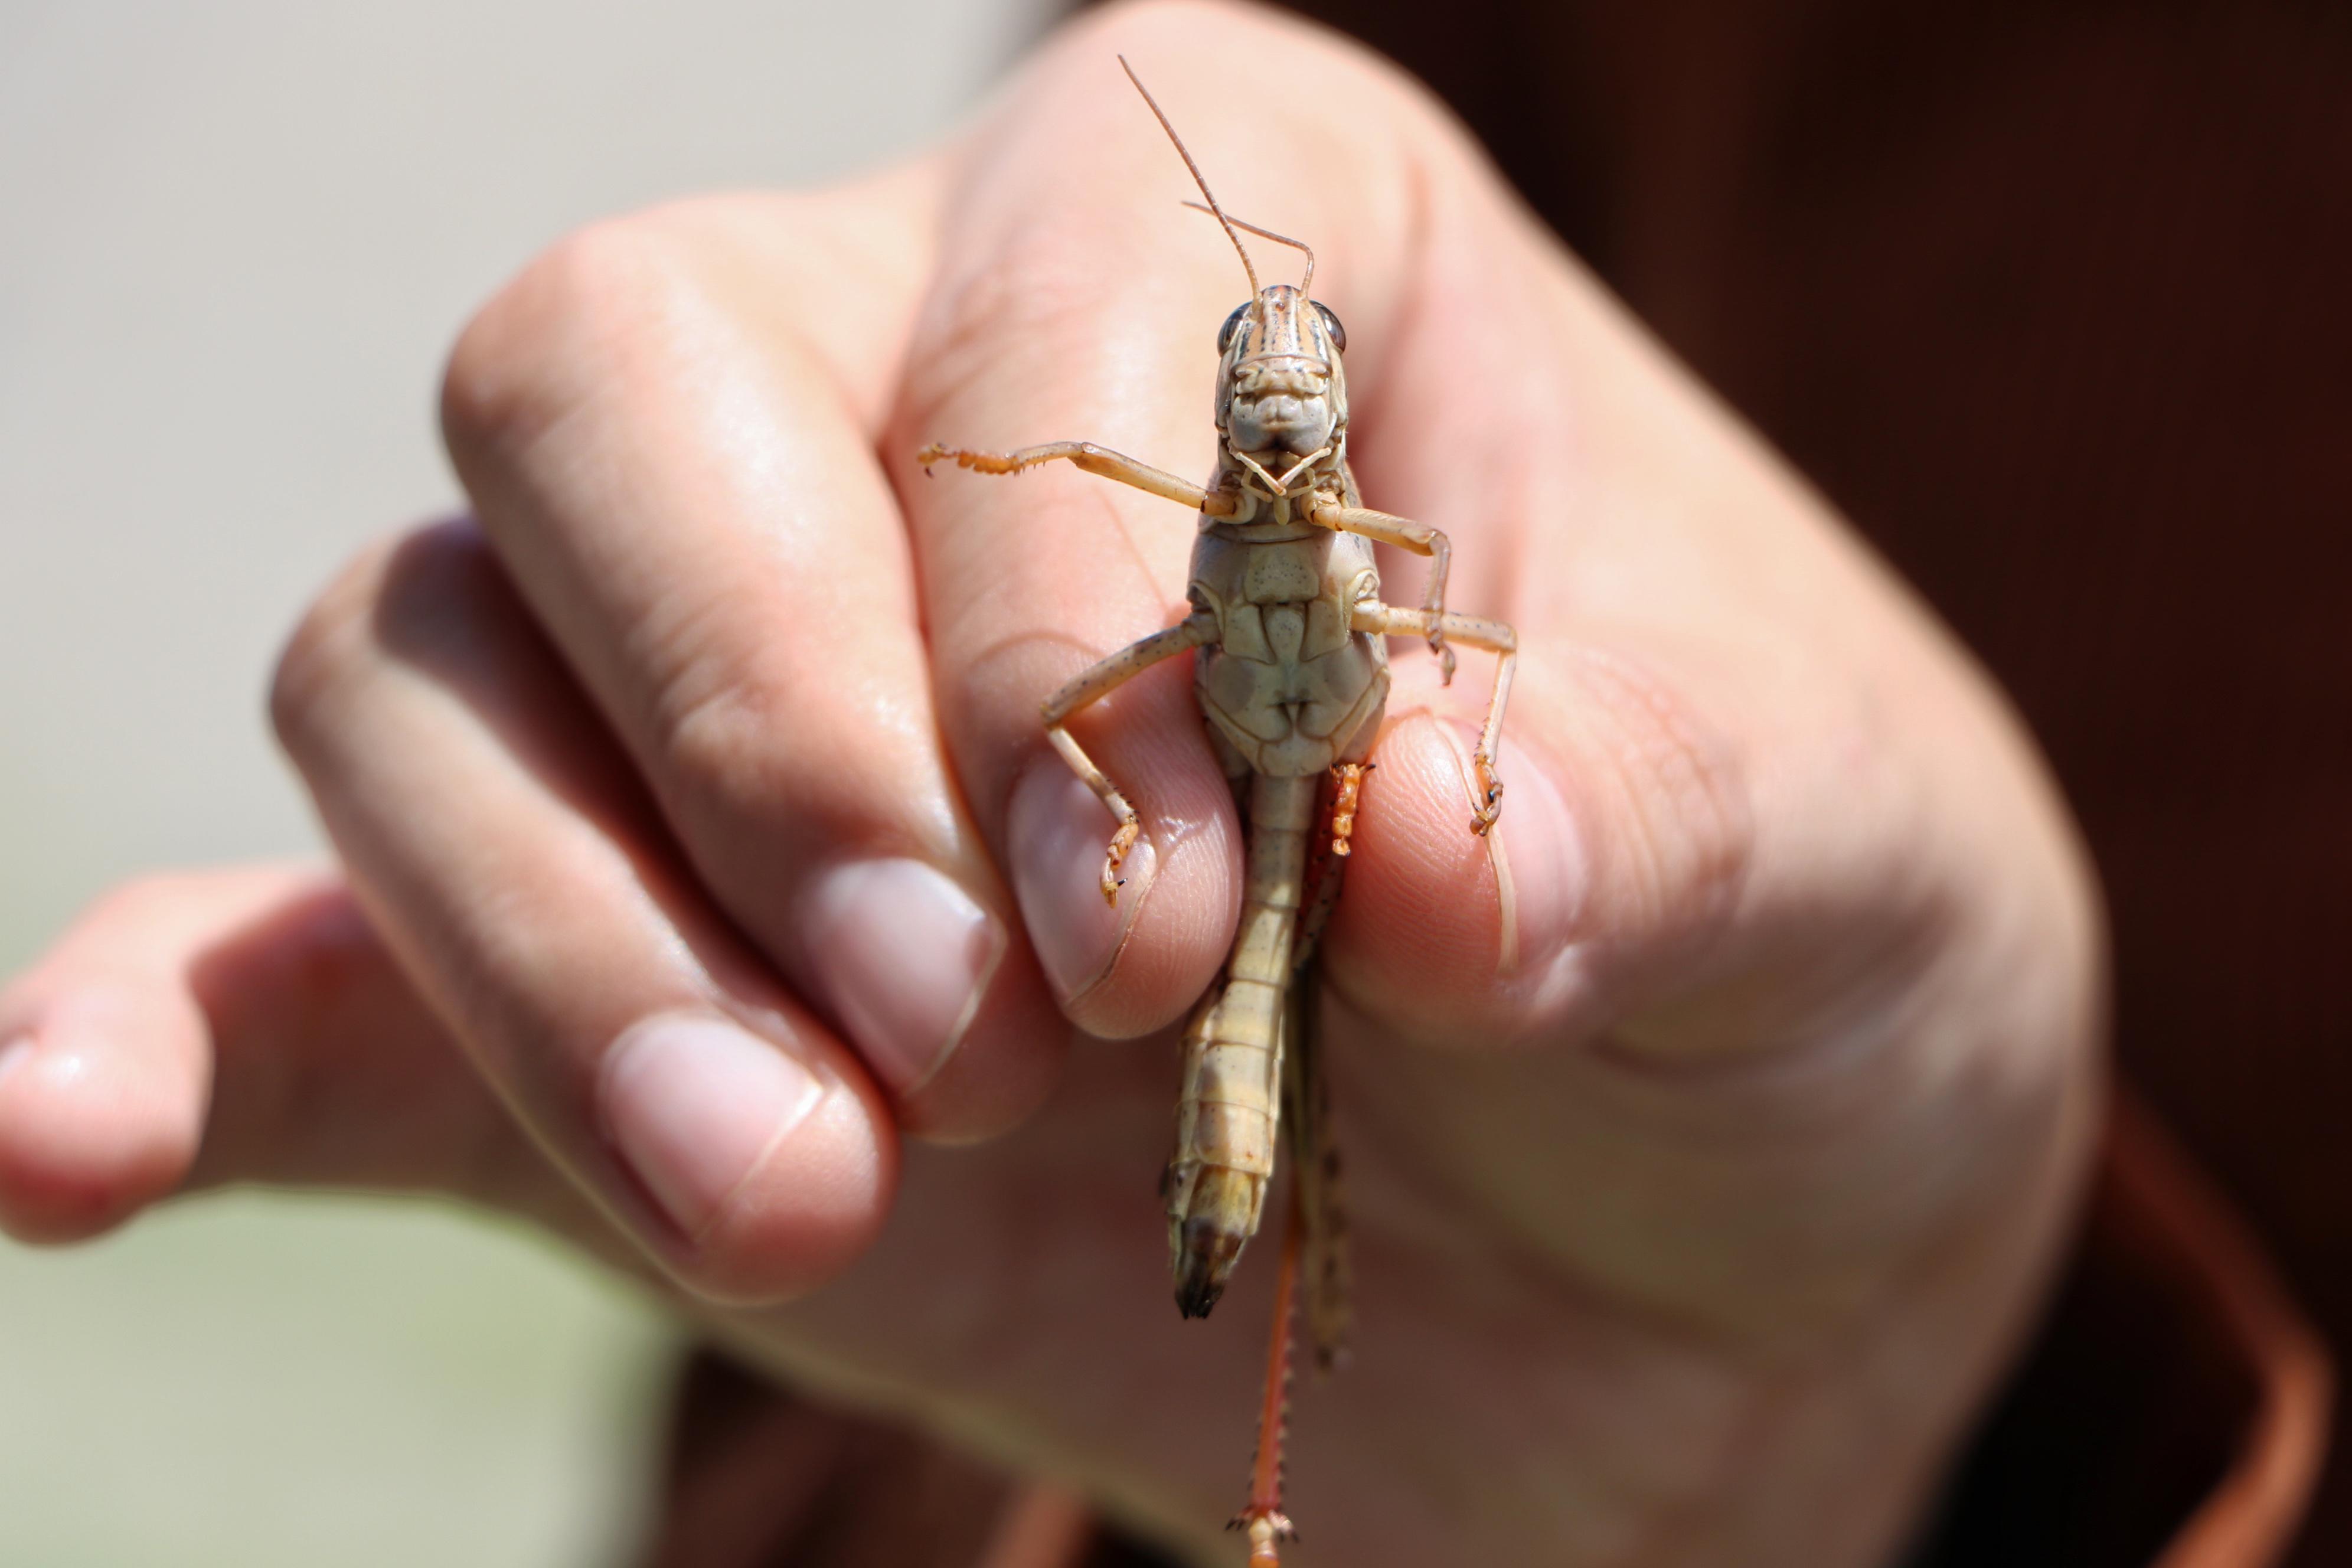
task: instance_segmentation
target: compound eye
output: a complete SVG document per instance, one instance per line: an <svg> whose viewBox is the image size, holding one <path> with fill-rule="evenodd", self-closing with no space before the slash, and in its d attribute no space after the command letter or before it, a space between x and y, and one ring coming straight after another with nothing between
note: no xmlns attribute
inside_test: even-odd
<svg viewBox="0 0 2352 1568"><path fill-rule="evenodd" d="M1229 349L1235 335L1241 327L1250 309L1249 303L1245 302L1234 310L1225 320L1219 331L1217 339L1218 351L1222 354Z"/></svg>
<svg viewBox="0 0 2352 1568"><path fill-rule="evenodd" d="M1335 349L1344 353L1347 346L1346 331L1336 313L1319 301L1314 301L1314 307L1320 316Z"/></svg>

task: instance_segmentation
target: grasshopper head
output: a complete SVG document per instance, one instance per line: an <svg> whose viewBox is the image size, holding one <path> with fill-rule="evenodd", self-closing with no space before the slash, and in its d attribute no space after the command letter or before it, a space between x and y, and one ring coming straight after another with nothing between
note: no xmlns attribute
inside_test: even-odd
<svg viewBox="0 0 2352 1568"><path fill-rule="evenodd" d="M1264 462L1304 458L1333 447L1345 429L1347 408L1341 358L1346 335L1335 313L1287 283L1268 285L1227 318L1220 332L1221 357L1216 422L1231 448Z"/></svg>
<svg viewBox="0 0 2352 1568"><path fill-rule="evenodd" d="M1315 266L1312 249L1298 240L1232 217L1222 209L1174 126L1122 55L1119 62L1182 158L1204 200L1193 205L1215 217L1234 245L1249 282L1253 297L1226 319L1219 335L1221 369L1215 420L1229 449L1265 479L1272 468L1292 475L1319 455L1336 456L1346 427L1346 401L1340 359L1346 338L1337 316L1309 296ZM1297 249L1307 258L1301 284L1262 286L1241 232L1245 231Z"/></svg>

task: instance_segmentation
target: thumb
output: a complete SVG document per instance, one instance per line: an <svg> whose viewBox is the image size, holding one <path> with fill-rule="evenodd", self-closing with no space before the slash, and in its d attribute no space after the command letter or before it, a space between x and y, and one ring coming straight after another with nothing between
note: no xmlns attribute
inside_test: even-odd
<svg viewBox="0 0 2352 1568"><path fill-rule="evenodd" d="M1612 649L1547 640L1524 646L1498 768L1505 788L1500 820L1485 837L1471 832L1479 673L1440 691L1419 663L1402 666L1391 724L1379 742L1328 948L1330 977L1356 1005L1424 1043L1475 1045L1528 1037L1587 1037L1655 1002L1707 963L1743 903L1757 860L1757 821L1746 746L1678 674L1661 663Z"/></svg>

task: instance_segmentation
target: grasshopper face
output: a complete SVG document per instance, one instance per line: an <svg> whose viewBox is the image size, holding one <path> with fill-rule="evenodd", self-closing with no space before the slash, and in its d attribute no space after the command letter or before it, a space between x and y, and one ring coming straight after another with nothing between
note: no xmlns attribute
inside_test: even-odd
<svg viewBox="0 0 2352 1568"><path fill-rule="evenodd" d="M1228 317L1220 333L1221 360L1216 423L1231 448L1269 464L1309 457L1333 448L1345 428L1348 410L1340 356L1346 337L1334 313L1291 285L1270 285Z"/></svg>

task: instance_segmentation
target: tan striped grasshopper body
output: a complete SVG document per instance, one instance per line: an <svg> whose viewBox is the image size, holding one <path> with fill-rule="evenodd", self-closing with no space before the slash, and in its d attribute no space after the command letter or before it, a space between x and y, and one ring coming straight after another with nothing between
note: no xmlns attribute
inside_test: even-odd
<svg viewBox="0 0 2352 1568"><path fill-rule="evenodd" d="M1120 864L1141 831L1136 812L1065 728L1069 717L1159 661L1196 649L1196 688L1210 737L1244 809L1248 847L1241 919L1226 969L1185 1030L1176 1142L1164 1184L1177 1301L1184 1316L1206 1316L1261 1222L1287 1099L1300 1244L1286 1247L1265 1424L1246 1525L1255 1564L1275 1562L1273 1541L1288 1531L1278 1510L1279 1438L1291 1287L1303 1251L1311 1324L1321 1359L1330 1360L1344 1321L1336 1194L1314 1037L1311 982L1300 974L1333 895L1363 772L1390 688L1386 637L1423 637L1451 680L1454 642L1497 654L1497 677L1474 764L1472 831L1484 835L1496 820L1502 791L1493 763L1515 659L1516 636L1506 624L1446 614L1447 540L1433 528L1363 508L1349 466L1344 328L1309 292L1315 263L1305 245L1225 216L1164 114L1137 81L1239 253L1253 291L1218 332L1217 470L1204 488L1087 442L1062 442L1000 454L927 446L917 459L1006 475L1056 458L1198 510L1187 618L1097 663L1055 693L1043 709L1048 738L1117 819L1099 885L1116 901ZM1423 606L1402 610L1381 603L1373 542L1385 542L1432 559ZM1260 284L1238 228L1299 249L1307 257L1301 285ZM1310 898L1310 849L1325 779L1333 778L1331 829Z"/></svg>

